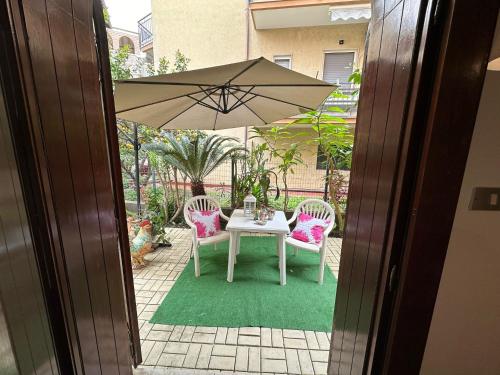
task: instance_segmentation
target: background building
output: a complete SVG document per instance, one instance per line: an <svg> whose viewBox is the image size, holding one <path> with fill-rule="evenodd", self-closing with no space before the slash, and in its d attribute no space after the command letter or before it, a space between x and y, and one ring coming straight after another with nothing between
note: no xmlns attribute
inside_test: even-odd
<svg viewBox="0 0 500 375"><path fill-rule="evenodd" d="M346 1L288 0L258 1L236 0L213 0L209 2L202 0L179 1L173 0L151 0L152 13L138 22L141 50L154 58L155 65L162 56L173 62L177 49L190 59L189 70L231 63L263 56L269 60L295 71L339 85L348 94L358 89L347 81L354 69L362 67L366 33L371 13L369 0L349 1L350 6L343 5ZM312 146L303 149L305 165L301 178L298 173L294 178L306 179L312 189L320 189L323 182L324 171L318 163L318 153L316 147ZM346 111L341 116L354 125L356 116L355 98L343 100L340 104ZM225 135L235 136L248 143L250 127L217 131ZM308 130L308 125L295 125L293 130L303 134L297 141L305 142L312 137L312 131Z"/></svg>
<svg viewBox="0 0 500 375"><path fill-rule="evenodd" d="M109 50L113 53L123 47L127 46L130 53L127 62L132 71L133 76L143 76L147 75L146 70L147 68L146 63L153 63L152 56L146 53L141 51L139 39L139 33L114 27L107 27L108 45Z"/></svg>

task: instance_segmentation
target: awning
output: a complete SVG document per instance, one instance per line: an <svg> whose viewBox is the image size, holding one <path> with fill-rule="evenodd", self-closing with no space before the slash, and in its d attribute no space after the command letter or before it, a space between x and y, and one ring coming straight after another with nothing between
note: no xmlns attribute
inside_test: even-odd
<svg viewBox="0 0 500 375"><path fill-rule="evenodd" d="M330 20L335 24L355 23L368 22L371 17L371 9L370 5L364 5L360 6L338 6L330 7Z"/></svg>

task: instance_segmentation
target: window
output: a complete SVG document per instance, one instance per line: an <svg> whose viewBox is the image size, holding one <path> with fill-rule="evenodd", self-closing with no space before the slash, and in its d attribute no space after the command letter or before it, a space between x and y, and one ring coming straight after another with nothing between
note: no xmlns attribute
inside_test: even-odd
<svg viewBox="0 0 500 375"><path fill-rule="evenodd" d="M135 52L135 50L133 42L129 37L123 36L119 38L119 48L121 48L125 46L126 45L128 45L129 49L129 53L134 54Z"/></svg>
<svg viewBox="0 0 500 375"><path fill-rule="evenodd" d="M331 53L325 53L325 57L323 75L323 80L327 82L337 84L348 83L348 77L352 74L353 70L354 56L354 52L333 52Z"/></svg>
<svg viewBox="0 0 500 375"><path fill-rule="evenodd" d="M274 56L274 63L283 67L288 68L286 69L291 69L291 56Z"/></svg>

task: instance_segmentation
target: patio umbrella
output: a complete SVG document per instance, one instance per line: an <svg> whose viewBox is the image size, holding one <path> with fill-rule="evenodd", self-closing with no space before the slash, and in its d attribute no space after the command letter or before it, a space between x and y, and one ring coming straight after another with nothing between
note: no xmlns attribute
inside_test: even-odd
<svg viewBox="0 0 500 375"><path fill-rule="evenodd" d="M250 126L265 125L286 118L316 109L329 94L334 90L335 86L277 65L262 57L257 59L208 68L156 76L116 81L115 92L116 113L118 118L138 122L154 128L173 129L205 129L212 130Z"/></svg>

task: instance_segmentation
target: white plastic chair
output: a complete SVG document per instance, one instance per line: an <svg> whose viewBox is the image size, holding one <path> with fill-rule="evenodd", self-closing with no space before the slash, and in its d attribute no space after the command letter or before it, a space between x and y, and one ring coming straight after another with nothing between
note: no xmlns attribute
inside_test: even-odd
<svg viewBox="0 0 500 375"><path fill-rule="evenodd" d="M292 217L288 222L289 225L295 221L300 213L304 213L314 217L314 218L331 221L323 233L323 237L321 243L318 245L297 240L291 237L286 237L286 243L294 247L294 254L298 255L298 249L304 250L320 254L320 267L318 279L318 284L323 284L323 280L328 236L335 225L335 213L332 207L327 203L318 199L308 199L301 202L296 208Z"/></svg>
<svg viewBox="0 0 500 375"><path fill-rule="evenodd" d="M204 245L215 244L227 240L229 240L230 236L229 232L225 231L221 231L213 236L202 238L198 238L196 225L191 220L190 210L213 210L218 208L220 213L220 217L229 222L229 218L223 213L219 203L213 198L206 196L196 196L187 201L184 207L184 217L186 222L190 227L192 231L192 251L194 256L195 270L195 276L200 277L200 265L198 247Z"/></svg>

